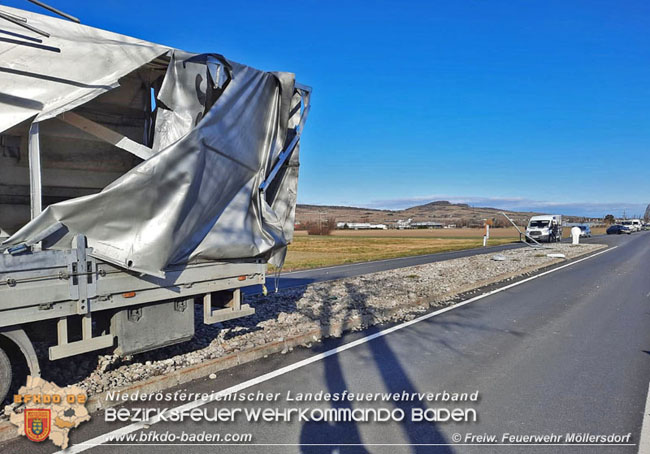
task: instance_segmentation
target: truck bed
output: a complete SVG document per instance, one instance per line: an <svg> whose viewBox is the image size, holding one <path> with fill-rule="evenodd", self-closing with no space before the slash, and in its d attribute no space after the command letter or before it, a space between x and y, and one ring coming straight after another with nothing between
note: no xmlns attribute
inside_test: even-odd
<svg viewBox="0 0 650 454"><path fill-rule="evenodd" d="M26 323L127 307L152 302L193 296L228 289L234 289L264 283L266 264L261 261L205 262L170 268L163 279L127 271L92 257L90 248L87 258L88 271L78 272L77 249L66 250L48 250L19 255L0 254L0 328ZM88 306L80 310L80 299L86 300Z"/></svg>

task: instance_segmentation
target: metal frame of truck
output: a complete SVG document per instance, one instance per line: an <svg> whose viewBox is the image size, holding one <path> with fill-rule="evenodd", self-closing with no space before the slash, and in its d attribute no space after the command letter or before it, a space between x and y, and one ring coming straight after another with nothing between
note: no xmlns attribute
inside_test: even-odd
<svg viewBox="0 0 650 454"><path fill-rule="evenodd" d="M83 235L77 235L71 249L63 250L42 249L40 241L11 248L0 248L0 381L8 376L5 351L22 354L31 375L40 376L39 358L31 341L49 337L56 343L49 347L49 359L54 360L113 347L118 354L133 354L189 340L194 336L194 303L203 304L203 323L212 324L254 314L254 309L242 302L241 288L265 283L266 261L262 258L221 261L205 261L166 269L164 279L124 269L94 257ZM30 204L32 219L42 211L42 194L39 123L33 123L29 131L28 149L30 182ZM142 149L150 149L72 112L61 118L98 138L142 158ZM280 154L259 190L263 193L289 159L298 143L309 111L311 88L297 83L294 91L301 96L301 115L292 140ZM0 382L0 402L5 397L9 384Z"/></svg>

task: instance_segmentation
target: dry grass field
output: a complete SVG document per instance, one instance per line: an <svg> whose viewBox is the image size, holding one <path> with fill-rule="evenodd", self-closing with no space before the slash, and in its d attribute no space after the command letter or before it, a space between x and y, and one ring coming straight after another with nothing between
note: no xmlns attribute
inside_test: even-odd
<svg viewBox="0 0 650 454"><path fill-rule="evenodd" d="M288 271L384 259L427 254L472 248L482 246L483 228L459 228L455 229L391 230L334 230L331 236L309 236L306 231L296 231L294 241L289 247L284 269ZM515 228L491 229L488 245L496 245L519 241L519 235ZM593 228L591 233L595 235L604 233L605 228ZM570 236L570 228L564 228L564 237Z"/></svg>
<svg viewBox="0 0 650 454"><path fill-rule="evenodd" d="M394 229L386 230L336 230L332 232L332 236L343 237L365 237L388 238L456 238L460 239L477 238L482 239L484 232L484 228L454 228L452 229L418 229L398 230ZM494 228L490 230L490 238L520 238L516 229L512 228ZM296 235L306 235L305 231L297 231Z"/></svg>
<svg viewBox="0 0 650 454"><path fill-rule="evenodd" d="M296 232L293 243L289 247L284 269L286 271L393 258L420 255L478 247L482 245L482 229L440 229L430 230L348 231L336 231L330 236L312 236L300 231ZM517 241L519 237L513 228L511 233L491 237L488 245L496 245Z"/></svg>
<svg viewBox="0 0 650 454"><path fill-rule="evenodd" d="M285 268L292 270L425 254L478 247L482 245L484 228L454 228L450 229L368 230L333 230L330 236L309 236L306 230L296 231L294 243L289 246ZM306 227L311 223L334 222L363 222L395 226L397 220L434 221L446 225L480 225L485 219L491 219L499 225L508 224L498 208L472 207L466 204L455 204L444 201L435 201L401 210L384 210L339 206L298 205L296 209L296 221ZM492 228L488 245L496 245L520 240L520 234L513 226L503 228ZM506 211L507 215L517 223L523 231L530 217L538 213ZM591 232L595 235L604 233L605 228L593 228ZM566 221L580 221L577 217L565 216ZM564 238L570 237L570 228L564 228Z"/></svg>

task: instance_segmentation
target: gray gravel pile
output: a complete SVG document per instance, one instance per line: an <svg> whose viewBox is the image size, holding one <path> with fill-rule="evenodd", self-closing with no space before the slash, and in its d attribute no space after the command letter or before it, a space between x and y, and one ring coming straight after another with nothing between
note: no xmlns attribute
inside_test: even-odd
<svg viewBox="0 0 650 454"><path fill-rule="evenodd" d="M545 256L549 252L561 253L570 258L604 247L592 244L575 246L560 244L541 250L525 248L499 253L506 259L496 261L492 259L495 254L486 254L394 270L284 290L266 296L247 297L246 302L256 308L256 315L210 326L202 324L202 308L197 307L196 338L186 343L138 355L125 357L91 354L43 365L44 377L61 385L75 383L92 395L219 357L317 330L319 334L313 340L330 336L340 336L340 330L331 328L343 322L355 325L356 329L390 320L402 320L412 318L434 305L441 306L452 300L453 296L486 283L504 279L563 261Z"/></svg>

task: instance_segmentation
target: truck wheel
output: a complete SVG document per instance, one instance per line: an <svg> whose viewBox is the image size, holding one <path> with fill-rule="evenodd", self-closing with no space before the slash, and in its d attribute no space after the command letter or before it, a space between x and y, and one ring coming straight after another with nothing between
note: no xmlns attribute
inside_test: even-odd
<svg viewBox="0 0 650 454"><path fill-rule="evenodd" d="M10 360L8 356L4 350L0 347L0 404L4 401L10 388L12 380L12 369Z"/></svg>

